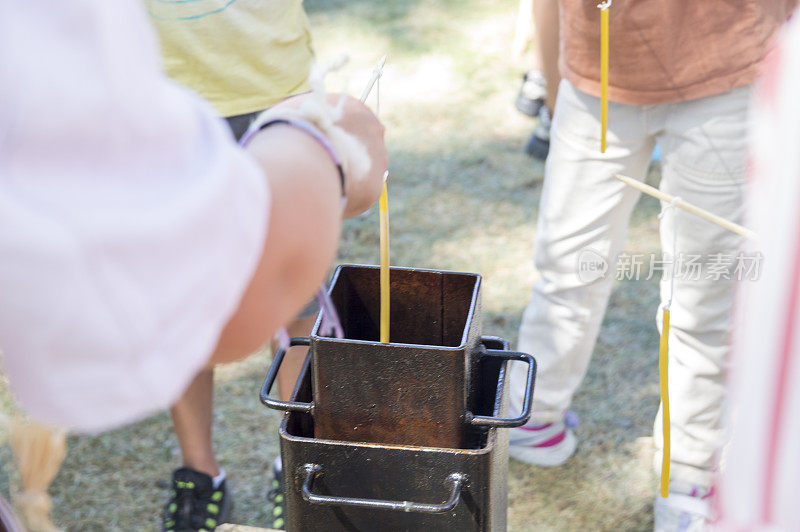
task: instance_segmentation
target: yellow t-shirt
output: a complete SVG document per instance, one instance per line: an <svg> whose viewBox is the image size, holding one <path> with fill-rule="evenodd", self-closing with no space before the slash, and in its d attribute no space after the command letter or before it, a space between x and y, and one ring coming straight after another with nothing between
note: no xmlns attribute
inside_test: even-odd
<svg viewBox="0 0 800 532"><path fill-rule="evenodd" d="M160 36L164 66L169 76L205 97L222 116L233 116L261 110L292 94L307 90L307 78L313 55L308 20L300 0L145 0L145 4Z"/></svg>

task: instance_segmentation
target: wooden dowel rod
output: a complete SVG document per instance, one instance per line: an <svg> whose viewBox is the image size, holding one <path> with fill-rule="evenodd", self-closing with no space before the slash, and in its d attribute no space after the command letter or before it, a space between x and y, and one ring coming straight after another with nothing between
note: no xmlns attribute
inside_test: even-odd
<svg viewBox="0 0 800 532"><path fill-rule="evenodd" d="M662 201L673 204L678 207L710 222L720 226L730 231L751 239L757 239L756 233L749 229L694 205L684 200L663 192L662 191L647 184L626 176L618 174L613 174L613 176L626 184Z"/></svg>
<svg viewBox="0 0 800 532"><path fill-rule="evenodd" d="M386 60L387 55L383 55L378 61L366 86L362 93L360 100L363 104L365 102L378 78L382 75L382 71Z"/></svg>

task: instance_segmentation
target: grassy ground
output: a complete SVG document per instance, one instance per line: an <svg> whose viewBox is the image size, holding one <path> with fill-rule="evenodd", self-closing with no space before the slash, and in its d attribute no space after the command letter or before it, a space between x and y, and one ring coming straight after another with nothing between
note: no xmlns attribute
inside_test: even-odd
<svg viewBox="0 0 800 532"><path fill-rule="evenodd" d="M382 109L391 155L390 207L393 264L480 272L485 276L483 295L486 334L501 335L515 342L520 315L536 276L530 258L544 167L523 155L522 147L534 123L514 110L512 104L524 65L508 58L516 4L514 0L307 0L318 53L323 59L344 51L352 55L347 87L358 94L378 54L390 54L381 90ZM645 530L652 526L650 506L655 491L648 453L652 419L657 409L657 339L653 318L658 294L655 282L634 281L617 284L586 381L573 404L581 418L579 454L564 467L546 471L514 462L510 463L509 528L513 530ZM158 486L180 462L169 418L161 413L128 428L97 437L70 437L68 458L53 486L56 521L68 530L153 530L167 490ZM271 458L277 453L276 428L280 416L261 407L257 395L269 357L261 353L242 363L222 368L217 375L215 439L220 459L229 472L236 502L235 520L251 525L268 524L266 496ZM377 263L378 254L377 212L373 211L346 224L340 260L344 262ZM643 198L634 213L627 250L647 253L657 248L656 202ZM5 495L18 484L7 446L0 446L0 491ZM341 77L332 88L345 86Z"/></svg>

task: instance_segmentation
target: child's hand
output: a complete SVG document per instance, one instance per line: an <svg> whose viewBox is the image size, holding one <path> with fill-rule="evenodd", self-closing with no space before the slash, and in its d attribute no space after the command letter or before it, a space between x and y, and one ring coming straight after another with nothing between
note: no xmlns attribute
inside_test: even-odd
<svg viewBox="0 0 800 532"><path fill-rule="evenodd" d="M384 127L370 109L353 97L347 96L342 117L336 124L341 127L361 141L367 149L371 162L370 169L361 180L347 179L347 205L345 210L344 217L352 217L364 211L377 201L382 191L383 179L388 166L388 157L384 139Z"/></svg>
<svg viewBox="0 0 800 532"><path fill-rule="evenodd" d="M335 124L352 136L366 148L370 161L369 169L361 176L345 174L347 203L342 217L349 218L367 210L379 197L382 189L383 177L388 166L388 157L384 141L384 128L372 111L358 100L348 95L332 94L327 97L330 105L337 106L344 99L341 118ZM269 110L280 115L280 109L297 110L307 99L315 97L309 93L286 99ZM347 161L348 153L339 153L345 168L355 167Z"/></svg>

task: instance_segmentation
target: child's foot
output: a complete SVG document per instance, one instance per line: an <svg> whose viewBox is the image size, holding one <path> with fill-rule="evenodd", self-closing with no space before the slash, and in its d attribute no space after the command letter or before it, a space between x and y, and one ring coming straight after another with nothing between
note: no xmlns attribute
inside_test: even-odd
<svg viewBox="0 0 800 532"><path fill-rule="evenodd" d="M577 446L577 439L571 427L563 420L558 422L543 424L530 424L515 428L509 429L509 455L516 460L529 464L545 467L552 467L562 465L575 453Z"/></svg>
<svg viewBox="0 0 800 532"><path fill-rule="evenodd" d="M551 118L550 111L546 106L542 106L539 110L538 115L538 121L531 136L526 144L525 149L526 153L532 157L544 161L548 157L550 141Z"/></svg>
<svg viewBox="0 0 800 532"><path fill-rule="evenodd" d="M539 71L530 71L523 76L523 83L515 100L515 107L522 113L531 117L536 117L540 109L544 104L544 100L546 93L546 82L543 74Z"/></svg>
<svg viewBox="0 0 800 532"><path fill-rule="evenodd" d="M279 455L273 463L273 476L272 487L268 493L267 497L272 506L271 514L273 520L271 528L277 530L285 530L285 514L284 495L282 489L282 465L281 458Z"/></svg>
<svg viewBox="0 0 800 532"><path fill-rule="evenodd" d="M212 532L218 524L227 522L232 506L231 496L228 492L226 480L222 480L218 486L214 486L214 480L210 476L187 467L181 467L173 472L170 500L165 508L162 531L169 532Z"/></svg>
<svg viewBox="0 0 800 532"><path fill-rule="evenodd" d="M674 481L670 482L669 497L665 498L657 496L654 506L654 532L702 532L710 530L710 502L712 490L700 488L694 485Z"/></svg>

